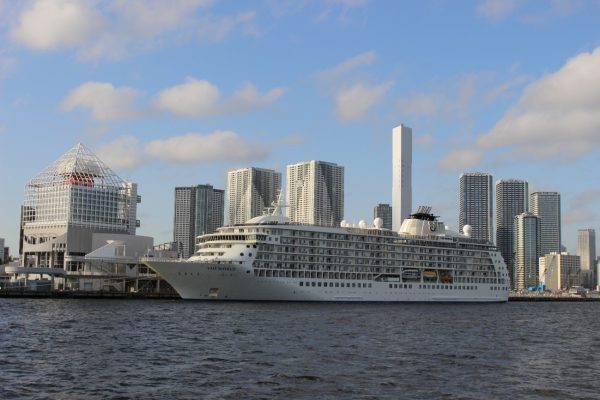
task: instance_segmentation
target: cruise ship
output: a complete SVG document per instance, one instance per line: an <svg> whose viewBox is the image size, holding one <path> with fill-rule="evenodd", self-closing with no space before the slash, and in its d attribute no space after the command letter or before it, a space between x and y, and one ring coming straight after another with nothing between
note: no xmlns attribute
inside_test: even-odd
<svg viewBox="0 0 600 400"><path fill-rule="evenodd" d="M167 280L183 299L196 300L273 301L384 302L507 302L510 284L508 272L501 254L492 243L471 238L467 227L464 234L451 231L431 213L431 207L420 207L418 211L403 221L400 232L383 229L381 219L377 218L370 227L363 220L355 227L343 222L339 228L292 223L288 218L280 215L262 215L241 224L219 228L216 233L199 236L196 253L187 260L165 259L146 257L143 262Z"/></svg>

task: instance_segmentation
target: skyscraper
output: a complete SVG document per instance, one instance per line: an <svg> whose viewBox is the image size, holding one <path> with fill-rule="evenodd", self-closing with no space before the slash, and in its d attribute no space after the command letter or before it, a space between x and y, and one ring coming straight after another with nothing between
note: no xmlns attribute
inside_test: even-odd
<svg viewBox="0 0 600 400"><path fill-rule="evenodd" d="M392 229L393 212L392 207L388 204L378 204L374 209L374 218L381 218L383 221L383 229Z"/></svg>
<svg viewBox="0 0 600 400"><path fill-rule="evenodd" d="M219 227L223 225L223 212L224 190L215 189L210 185L198 185L189 187L175 187L175 194L174 223L174 241L178 244L180 256L184 258L188 258L194 253L196 240L197 236L213 232Z"/></svg>
<svg viewBox="0 0 600 400"><path fill-rule="evenodd" d="M503 179L496 182L496 243L505 261L512 283L514 279L514 224L516 216L528 210L528 181L509 179Z"/></svg>
<svg viewBox="0 0 600 400"><path fill-rule="evenodd" d="M557 192L535 192L530 194L530 211L535 215L539 217L541 236L540 241L541 245L540 252L540 256L554 252L561 253L561 211L560 194Z"/></svg>
<svg viewBox="0 0 600 400"><path fill-rule="evenodd" d="M581 269L584 276L584 285L589 288L593 288L596 284L597 278L595 278L596 273L595 269L596 255L596 246L595 229L580 229L577 231L578 247L577 253L580 257Z"/></svg>
<svg viewBox="0 0 600 400"><path fill-rule="evenodd" d="M540 252L540 222L537 216L529 212L525 212L515 217L515 268L513 288L517 290L523 290L529 287L538 287L538 271Z"/></svg>
<svg viewBox="0 0 600 400"><path fill-rule="evenodd" d="M27 183L24 202L21 208L21 236L22 266L45 266L75 270L86 262L84 255L92 251L92 240L94 235L104 233L119 235L134 235L139 222L136 218L137 206L141 199L137 192L136 184L124 181L120 178L92 152L81 144L77 144L39 174Z"/></svg>
<svg viewBox="0 0 600 400"><path fill-rule="evenodd" d="M344 167L333 163L312 160L287 166L287 216L294 222L326 226L339 226L344 214Z"/></svg>
<svg viewBox="0 0 600 400"><path fill-rule="evenodd" d="M4 264L5 255L4 250L4 246L5 240L4 238L0 238L0 265ZM8 256L7 254L6 257Z"/></svg>
<svg viewBox="0 0 600 400"><path fill-rule="evenodd" d="M492 220L493 216L492 177L491 174L475 172L476 173L462 173L459 178L460 190L460 195L459 228L461 231L466 224L472 226L472 237L476 239L488 240L489 242L493 242L493 224Z"/></svg>
<svg viewBox="0 0 600 400"><path fill-rule="evenodd" d="M227 189L228 205L228 224L235 224L243 223L250 219L264 214L266 208L270 207L274 201L275 202L281 190L281 173L268 169L249 167L228 172L228 185Z"/></svg>
<svg viewBox="0 0 600 400"><path fill-rule="evenodd" d="M403 220L409 217L412 212L412 129L403 125L401 125L393 129L392 152L392 161L393 165L392 178L392 207L394 211L392 227L395 232L399 230Z"/></svg>

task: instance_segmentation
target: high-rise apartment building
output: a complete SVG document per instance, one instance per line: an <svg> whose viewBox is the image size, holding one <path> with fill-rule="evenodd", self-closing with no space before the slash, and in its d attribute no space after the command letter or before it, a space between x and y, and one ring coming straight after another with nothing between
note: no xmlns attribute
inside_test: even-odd
<svg viewBox="0 0 600 400"><path fill-rule="evenodd" d="M137 193L137 185L121 179L93 153L80 143L71 149L34 178L27 183L24 203L21 208L21 241L20 245L22 265L37 267L41 266L75 270L85 263L85 255L92 250L93 236L99 234L134 235L139 222L136 218L137 205L142 199Z"/></svg>
<svg viewBox="0 0 600 400"><path fill-rule="evenodd" d="M583 285L590 288L595 287L597 281L595 268L596 258L596 244L595 229L580 229L577 231L578 247L577 254L580 256L581 268L584 279Z"/></svg>
<svg viewBox="0 0 600 400"><path fill-rule="evenodd" d="M461 232L465 225L470 225L472 228L472 238L493 242L493 217L492 176L487 173L473 172L475 173L462 173L459 178L459 187L460 195L459 204L460 208L459 213L459 228Z"/></svg>
<svg viewBox="0 0 600 400"><path fill-rule="evenodd" d="M179 249L179 255L184 258L189 258L195 251L196 238L201 235L215 232L215 230L223 225L224 195L224 190L214 189L212 185L198 185L189 187L175 187L175 194L174 221L174 240L177 244Z"/></svg>
<svg viewBox="0 0 600 400"><path fill-rule="evenodd" d="M511 283L514 279L514 254L515 250L514 245L514 224L516 216L528 211L528 181L512 179L501 179L496 182L496 244L503 257L510 275Z"/></svg>
<svg viewBox="0 0 600 400"><path fill-rule="evenodd" d="M268 169L249 167L228 172L227 196L228 200L228 224L237 224L244 223L248 220L257 216L263 215L266 209L276 202L281 190L281 173Z"/></svg>
<svg viewBox="0 0 600 400"><path fill-rule="evenodd" d="M392 136L392 161L393 165L392 178L392 207L394 211L392 227L394 231L399 231L403 220L409 217L412 212L412 129L403 125L401 125L393 129Z"/></svg>
<svg viewBox="0 0 600 400"><path fill-rule="evenodd" d="M541 236L540 240L541 246L540 251L540 255L544 255L553 252L561 253L561 209L560 194L557 192L535 192L530 194L530 212L539 217Z"/></svg>
<svg viewBox="0 0 600 400"><path fill-rule="evenodd" d="M580 256L572 255L567 252L558 253L553 252L540 257L539 262L539 274L540 284L544 284L547 290L555 291L564 290L580 284Z"/></svg>
<svg viewBox="0 0 600 400"><path fill-rule="evenodd" d="M393 212L392 207L388 204L378 204L374 209L374 218L381 218L383 222L383 229L392 229Z"/></svg>
<svg viewBox="0 0 600 400"><path fill-rule="evenodd" d="M312 160L287 166L287 215L293 222L326 226L339 226L343 219L344 209L344 167L333 163Z"/></svg>
<svg viewBox="0 0 600 400"><path fill-rule="evenodd" d="M538 287L538 269L540 253L540 221L537 216L529 212L525 212L515 217L515 263L514 282L512 282L513 288L517 290L523 290L532 287Z"/></svg>

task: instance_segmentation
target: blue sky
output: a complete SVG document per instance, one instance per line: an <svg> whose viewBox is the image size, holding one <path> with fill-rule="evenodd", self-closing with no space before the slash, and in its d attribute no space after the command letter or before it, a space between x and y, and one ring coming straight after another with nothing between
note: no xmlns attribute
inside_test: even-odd
<svg viewBox="0 0 600 400"><path fill-rule="evenodd" d="M574 253L577 228L600 227L600 1L503 0L459 1L439 0L406 2L357 0L228 2L213 0L92 0L88 1L56 0L0 1L0 233L15 254L18 244L19 210L26 182L78 142L86 144L123 178L137 182L143 199L138 216L142 224L138 234L153 236L157 243L172 240L173 187L206 183L225 188L227 170L244 166L271 167L283 172L287 164L315 158L346 166L346 220L371 219L373 205L391 201L391 130L401 122L413 128L413 205L429 204L451 228L458 225L458 175L464 171L488 171L495 179L518 178L530 181L530 191L547 190L562 192L563 243Z"/></svg>

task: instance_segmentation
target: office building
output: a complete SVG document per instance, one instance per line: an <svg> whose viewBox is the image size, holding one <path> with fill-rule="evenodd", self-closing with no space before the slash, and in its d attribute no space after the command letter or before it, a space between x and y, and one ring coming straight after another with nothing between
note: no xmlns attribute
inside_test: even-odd
<svg viewBox="0 0 600 400"><path fill-rule="evenodd" d="M392 229L393 212L392 207L388 204L378 204L374 209L374 218L381 218L383 222L383 229Z"/></svg>
<svg viewBox="0 0 600 400"><path fill-rule="evenodd" d="M392 227L394 231L399 231L403 220L409 217L412 212L412 129L403 125L401 125L393 129L392 136L392 162L393 166L392 177L392 207L394 211Z"/></svg>
<svg viewBox="0 0 600 400"><path fill-rule="evenodd" d="M501 253L506 264L509 272L511 282L514 282L514 224L516 216L528 211L528 181L512 179L501 179L496 182L496 244Z"/></svg>
<svg viewBox="0 0 600 400"><path fill-rule="evenodd" d="M459 189L460 193L459 206L459 228L462 233L464 225L470 225L472 228L472 237L475 239L486 240L493 243L493 217L492 176L487 173L474 172L476 173L462 173L459 178Z"/></svg>
<svg viewBox="0 0 600 400"><path fill-rule="evenodd" d="M580 229L577 231L578 247L577 253L580 257L581 265L581 270L587 274L587 281L583 282L584 286L591 288L596 286L595 272L596 250L596 244L595 229Z"/></svg>
<svg viewBox="0 0 600 400"><path fill-rule="evenodd" d="M530 211L539 218L541 235L540 242L541 242L540 255L544 255L553 252L561 253L561 211L560 194L556 192L535 192L530 195Z"/></svg>
<svg viewBox="0 0 600 400"><path fill-rule="evenodd" d="M287 166L287 215L293 222L325 226L333 226L338 227L343 219L344 209L344 167L333 163L312 160Z"/></svg>
<svg viewBox="0 0 600 400"><path fill-rule="evenodd" d="M195 251L195 246L197 237L204 234L215 232L217 228L223 226L224 194L223 190L215 189L210 185L198 185L189 187L175 187L175 194L174 221L174 242L177 243L179 250L179 255L184 258L189 258Z"/></svg>
<svg viewBox="0 0 600 400"><path fill-rule="evenodd" d="M4 243L5 245L5 240L4 238L0 238L0 265L4 264L5 257L6 258L8 258L8 255L5 256L5 250Z"/></svg>
<svg viewBox="0 0 600 400"><path fill-rule="evenodd" d="M268 169L249 167L228 172L227 194L228 204L228 224L239 224L244 223L248 220L257 216L263 215L270 206L277 200L281 190L281 173Z"/></svg>
<svg viewBox="0 0 600 400"><path fill-rule="evenodd" d="M123 181L93 153L80 143L71 149L34 178L27 183L24 202L21 208L21 224L22 234L20 246L22 253L21 262L23 266L36 267L62 268L68 271L76 271L85 261L85 255L92 250L92 244L95 234L134 235L140 221L136 219L137 204L141 201L135 184Z"/></svg>
<svg viewBox="0 0 600 400"><path fill-rule="evenodd" d="M529 212L525 212L515 217L515 268L513 288L517 290L524 290L530 287L538 287L538 269L540 253L540 222L537 216Z"/></svg>
<svg viewBox="0 0 600 400"><path fill-rule="evenodd" d="M539 272L540 284L544 284L547 290L556 291L565 290L580 284L580 257L576 255L572 255L567 252L553 252L539 258Z"/></svg>

